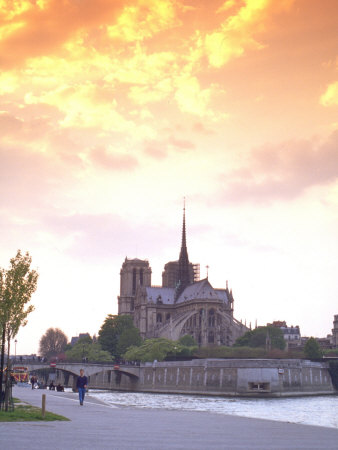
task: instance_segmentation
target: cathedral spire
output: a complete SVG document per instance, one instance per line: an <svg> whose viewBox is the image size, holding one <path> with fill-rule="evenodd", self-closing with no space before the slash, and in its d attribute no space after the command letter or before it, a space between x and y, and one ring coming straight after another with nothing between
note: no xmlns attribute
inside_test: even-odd
<svg viewBox="0 0 338 450"><path fill-rule="evenodd" d="M185 288L191 283L190 276L190 266L187 249L186 240L186 218L185 197L184 199L183 218L182 233L182 237L180 253L179 257L178 278L178 283L176 291L176 298L178 298Z"/></svg>

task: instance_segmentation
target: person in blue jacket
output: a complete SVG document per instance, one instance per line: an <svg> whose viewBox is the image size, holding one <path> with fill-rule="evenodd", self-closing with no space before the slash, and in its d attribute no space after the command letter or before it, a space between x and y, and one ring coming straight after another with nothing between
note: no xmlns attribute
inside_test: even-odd
<svg viewBox="0 0 338 450"><path fill-rule="evenodd" d="M82 368L80 371L80 376L78 376L77 381L77 386L76 384L79 394L79 398L80 404L82 407L84 399L86 390L88 383L87 377L84 375L84 371Z"/></svg>

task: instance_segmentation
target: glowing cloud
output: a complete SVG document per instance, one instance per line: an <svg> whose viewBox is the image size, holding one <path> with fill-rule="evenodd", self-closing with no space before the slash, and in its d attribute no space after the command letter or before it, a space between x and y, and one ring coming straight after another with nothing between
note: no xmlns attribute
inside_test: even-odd
<svg viewBox="0 0 338 450"><path fill-rule="evenodd" d="M328 86L325 92L320 98L320 102L323 106L327 106L338 105L338 81L333 83Z"/></svg>

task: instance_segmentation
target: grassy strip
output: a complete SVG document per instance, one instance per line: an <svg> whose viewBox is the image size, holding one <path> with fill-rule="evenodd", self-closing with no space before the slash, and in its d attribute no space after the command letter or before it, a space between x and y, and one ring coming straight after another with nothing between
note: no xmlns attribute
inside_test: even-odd
<svg viewBox="0 0 338 450"><path fill-rule="evenodd" d="M19 405L15 407L13 412L0 411L0 422L11 422L34 421L53 421L57 420L62 421L69 421L69 419L63 416L46 411L43 419L42 414L41 408L36 407L31 405Z"/></svg>

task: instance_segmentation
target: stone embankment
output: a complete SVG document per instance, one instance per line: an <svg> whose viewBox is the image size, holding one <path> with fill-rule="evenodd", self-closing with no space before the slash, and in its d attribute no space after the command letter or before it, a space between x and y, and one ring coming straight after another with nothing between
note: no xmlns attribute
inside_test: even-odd
<svg viewBox="0 0 338 450"><path fill-rule="evenodd" d="M333 387L327 363L313 362L305 360L231 359L205 359L179 362L160 362L146 363L138 367L120 366L110 370L103 370L91 375L89 381L92 388L146 392L200 394L232 396L273 397L333 394L337 392ZM67 380L69 387L73 385L76 376L69 375ZM58 370L59 380L62 384L65 380L63 373Z"/></svg>

